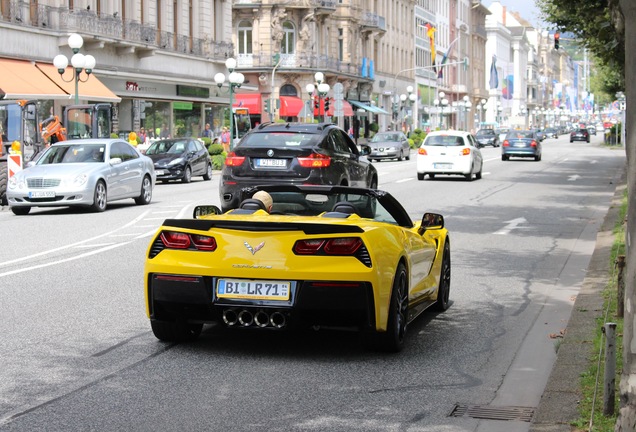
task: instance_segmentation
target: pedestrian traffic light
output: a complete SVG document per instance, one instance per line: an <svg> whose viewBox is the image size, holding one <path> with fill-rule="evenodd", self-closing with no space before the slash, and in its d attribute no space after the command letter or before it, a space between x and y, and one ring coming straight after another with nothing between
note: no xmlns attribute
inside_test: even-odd
<svg viewBox="0 0 636 432"><path fill-rule="evenodd" d="M554 36L554 46L555 50L558 50L559 48L560 33L555 33Z"/></svg>
<svg viewBox="0 0 636 432"><path fill-rule="evenodd" d="M327 97L325 99L324 109L326 113L329 109L330 105L330 99L331 98Z"/></svg>

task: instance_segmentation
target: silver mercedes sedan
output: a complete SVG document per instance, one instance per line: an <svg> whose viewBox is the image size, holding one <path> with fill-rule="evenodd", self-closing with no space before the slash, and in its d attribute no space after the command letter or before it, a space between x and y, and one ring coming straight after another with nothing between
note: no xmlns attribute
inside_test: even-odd
<svg viewBox="0 0 636 432"><path fill-rule="evenodd" d="M153 187L157 181L152 160L121 139L83 139L58 142L47 149L24 169L18 172L9 179L7 190L8 204L15 215L27 215L32 207L85 206L96 212L103 212L109 202L129 198L133 198L138 205L145 205L151 203Z"/></svg>

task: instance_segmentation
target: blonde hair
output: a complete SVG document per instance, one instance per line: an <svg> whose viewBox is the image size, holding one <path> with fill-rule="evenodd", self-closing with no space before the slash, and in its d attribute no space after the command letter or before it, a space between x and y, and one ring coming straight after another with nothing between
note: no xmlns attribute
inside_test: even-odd
<svg viewBox="0 0 636 432"><path fill-rule="evenodd" d="M265 191L258 191L251 197L254 199L260 200L264 205L269 213L273 204L273 200L270 194Z"/></svg>

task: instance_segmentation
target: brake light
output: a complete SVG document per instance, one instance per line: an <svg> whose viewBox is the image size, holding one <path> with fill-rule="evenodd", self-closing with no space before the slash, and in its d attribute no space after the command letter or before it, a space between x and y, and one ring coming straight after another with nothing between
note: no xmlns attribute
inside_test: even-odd
<svg viewBox="0 0 636 432"><path fill-rule="evenodd" d="M502 145L502 146L507 147L511 144L509 142L508 140L504 140L503 144Z"/></svg>
<svg viewBox="0 0 636 432"><path fill-rule="evenodd" d="M316 254L321 248L325 241L321 239L314 240L298 240L294 246L294 253L302 255L309 255Z"/></svg>
<svg viewBox="0 0 636 432"><path fill-rule="evenodd" d="M298 161L301 166L307 168L325 168L330 166L331 158L326 155L313 153L307 157L298 157Z"/></svg>
<svg viewBox="0 0 636 432"><path fill-rule="evenodd" d="M226 157L225 161L225 165L228 166L239 166L244 162L245 158L244 156L237 156L234 152L230 152Z"/></svg>
<svg viewBox="0 0 636 432"><path fill-rule="evenodd" d="M534 139L531 143L532 148L533 147L536 147L537 145L537 143Z"/></svg>
<svg viewBox="0 0 636 432"><path fill-rule="evenodd" d="M342 237L344 238L324 239L316 239L298 240L295 244L293 248L294 253L301 255L336 255L343 256L354 255L363 244L362 239L355 237Z"/></svg>
<svg viewBox="0 0 636 432"><path fill-rule="evenodd" d="M186 233L170 231L163 231L160 236L160 238L166 248L173 249L190 249L192 245L196 250L205 251L215 251L217 247L216 241L214 237L194 234L191 235Z"/></svg>
<svg viewBox="0 0 636 432"><path fill-rule="evenodd" d="M469 149L471 148L463 148L461 154L462 155L470 155L471 150Z"/></svg>
<svg viewBox="0 0 636 432"><path fill-rule="evenodd" d="M176 249L187 249L190 245L190 238L188 234L178 232L166 231L161 232L161 238L166 247Z"/></svg>
<svg viewBox="0 0 636 432"><path fill-rule="evenodd" d="M216 250L217 245L214 237L198 235L191 235L192 242L198 250L208 251L212 251Z"/></svg>
<svg viewBox="0 0 636 432"><path fill-rule="evenodd" d="M358 238L340 238L338 239L332 239L327 241L324 247L324 251L329 255L353 255L358 249L362 245L362 241Z"/></svg>
<svg viewBox="0 0 636 432"><path fill-rule="evenodd" d="M427 153L425 149L420 147L418 150L418 154L421 155L427 155Z"/></svg>

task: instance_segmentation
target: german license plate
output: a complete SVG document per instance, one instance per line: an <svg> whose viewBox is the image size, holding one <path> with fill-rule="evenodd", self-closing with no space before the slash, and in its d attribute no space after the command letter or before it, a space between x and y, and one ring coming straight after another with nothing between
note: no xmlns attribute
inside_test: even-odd
<svg viewBox="0 0 636 432"><path fill-rule="evenodd" d="M526 144L522 142L520 143L516 143L515 142L514 147L518 148L522 147L526 147Z"/></svg>
<svg viewBox="0 0 636 432"><path fill-rule="evenodd" d="M279 168L285 168L286 166L286 160L284 159L256 159L256 167Z"/></svg>
<svg viewBox="0 0 636 432"><path fill-rule="evenodd" d="M53 191L32 191L30 192L29 193L29 198L54 198L55 196L55 192Z"/></svg>
<svg viewBox="0 0 636 432"><path fill-rule="evenodd" d="M434 168L439 169L448 169L452 168L452 164L448 163L435 163L434 166Z"/></svg>
<svg viewBox="0 0 636 432"><path fill-rule="evenodd" d="M255 280L237 279L219 279L216 288L217 297L222 298L242 299L263 300L289 300L290 296L290 289L291 283L287 281Z"/></svg>

